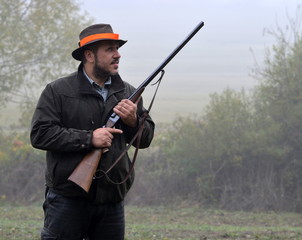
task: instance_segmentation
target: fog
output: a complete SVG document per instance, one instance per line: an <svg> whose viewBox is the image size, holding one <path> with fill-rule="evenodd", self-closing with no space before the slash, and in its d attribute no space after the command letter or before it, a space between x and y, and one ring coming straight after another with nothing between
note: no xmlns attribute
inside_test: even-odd
<svg viewBox="0 0 302 240"><path fill-rule="evenodd" d="M209 94L223 91L226 87L237 90L243 89L250 90L258 82L250 76L256 62L262 66L265 49L271 47L275 40L265 29L276 29L278 25L284 30L290 19L295 17L297 8L300 1L294 0L195 0L182 1L178 0L155 0L151 1L127 0L107 1L91 0L81 2L81 8L94 18L96 23L110 23L116 33L120 33L120 38L129 40L120 50L122 57L120 64L120 73L125 80L137 86L148 76L193 29L201 20L206 24L165 69L166 73L161 86L153 113L161 120L178 115L194 112L200 113L203 106L207 103ZM144 97L149 98L151 93L147 91Z"/></svg>

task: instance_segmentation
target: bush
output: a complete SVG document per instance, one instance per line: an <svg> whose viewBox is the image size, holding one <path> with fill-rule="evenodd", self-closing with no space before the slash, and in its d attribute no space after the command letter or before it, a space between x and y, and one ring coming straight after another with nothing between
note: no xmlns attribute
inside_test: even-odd
<svg viewBox="0 0 302 240"><path fill-rule="evenodd" d="M3 131L0 135L1 146L0 147L0 198L2 202L7 201L18 204L31 203L42 199L43 195L44 175L44 167L45 163L44 159L44 155L41 151L35 150L32 148L25 134L21 135L17 134L4 134Z"/></svg>

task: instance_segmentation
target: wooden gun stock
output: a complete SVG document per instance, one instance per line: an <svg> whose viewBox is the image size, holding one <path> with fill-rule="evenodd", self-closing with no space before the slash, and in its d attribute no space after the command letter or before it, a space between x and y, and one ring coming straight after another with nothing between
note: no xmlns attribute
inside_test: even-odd
<svg viewBox="0 0 302 240"><path fill-rule="evenodd" d="M79 164L73 172L68 179L73 182L79 186L87 192L89 191L93 178L99 164L103 152L108 151L108 149L97 149L88 153ZM162 62L154 72L152 72L150 76L143 82L142 81L141 85L127 98L133 102L137 101L143 92L145 88L163 69L174 57L191 39L205 24L201 21L193 30L183 41L180 45L176 47L174 51ZM110 128L114 127L115 123L120 119L118 115L113 112L107 122L105 126Z"/></svg>
<svg viewBox="0 0 302 240"><path fill-rule="evenodd" d="M88 192L92 183L93 178L98 166L100 160L102 155L102 150L100 149L95 149L87 154L78 165L69 177L68 180L72 181L73 182L79 186L87 192Z"/></svg>

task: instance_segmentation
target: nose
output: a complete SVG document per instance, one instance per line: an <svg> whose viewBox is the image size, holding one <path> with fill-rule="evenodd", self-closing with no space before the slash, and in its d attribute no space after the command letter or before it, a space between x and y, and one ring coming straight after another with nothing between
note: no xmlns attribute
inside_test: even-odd
<svg viewBox="0 0 302 240"><path fill-rule="evenodd" d="M118 50L116 48L116 52L115 50L113 57L116 59L119 59L121 56Z"/></svg>

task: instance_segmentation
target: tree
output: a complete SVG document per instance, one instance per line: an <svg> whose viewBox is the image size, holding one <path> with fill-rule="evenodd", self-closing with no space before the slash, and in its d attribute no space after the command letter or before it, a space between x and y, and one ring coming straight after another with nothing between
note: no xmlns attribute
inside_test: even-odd
<svg viewBox="0 0 302 240"><path fill-rule="evenodd" d="M81 13L76 1L70 0L12 0L10 1L0 0L0 17L1 21L0 30L0 92L0 107L4 107L7 102L17 102L26 105L31 105L35 103L37 99L37 90L47 82L54 79L63 74L68 72L75 67L77 63L70 56L72 51L77 47L78 35L79 31L91 21L87 16Z"/></svg>
<svg viewBox="0 0 302 240"><path fill-rule="evenodd" d="M221 207L230 208L234 205L234 201L238 204L242 195L242 185L246 185L247 181L240 181L244 175L242 173L245 168L246 162L249 156L251 144L253 137L252 133L253 125L253 112L251 106L251 101L244 91L238 92L228 89L220 94L213 94L204 114L203 121L205 126L204 131L203 138L206 139L202 148L203 152L204 164L203 168L208 177L201 182L208 181L207 185L211 185L210 192L207 194L212 197L208 200L215 200L216 204Z"/></svg>
<svg viewBox="0 0 302 240"><path fill-rule="evenodd" d="M302 13L298 7L297 17L289 20L289 25L285 30L279 27L275 30L267 31L277 39L276 43L272 48L268 49L265 61L262 66L255 69L254 77L260 80L251 95L246 95L244 91L238 92L228 89L219 94L212 94L210 101L201 117L177 119L170 127L165 127L158 137L159 142L154 142L157 151L147 152L147 158L141 160L143 177L139 184L141 191L154 201L166 200L170 203L176 200L194 201L233 210L263 210L302 211L302 181L301 177L302 165L302 46L301 25ZM150 190L156 191L151 194Z"/></svg>
<svg viewBox="0 0 302 240"><path fill-rule="evenodd" d="M274 154L280 153L281 158L275 158L274 168L275 180L275 193L284 209L302 211L302 195L300 174L302 170L302 126L301 122L302 116L302 52L301 21L302 13L299 7L295 18L289 19L289 25L284 29L277 26L277 29L268 30L268 33L273 35L277 41L275 45L267 51L264 67L255 69L255 76L260 80L260 84L255 91L255 105L258 113L262 113L263 119L270 119L271 124L275 126L275 132L278 132L273 150Z"/></svg>
<svg viewBox="0 0 302 240"><path fill-rule="evenodd" d="M78 62L71 59L71 53L77 46L79 32L91 22L87 14L81 13L76 0L14 0L8 1L0 0L0 17L1 21L0 32L0 108L11 101L20 104L22 116L21 125L28 127L36 101L42 87L48 82L57 78L62 75L75 70ZM28 132L5 132L0 130L0 191L0 197L6 197L8 201L23 202L29 202L36 201L43 196L43 174L45 166L44 155L41 151L35 150L30 145Z"/></svg>

